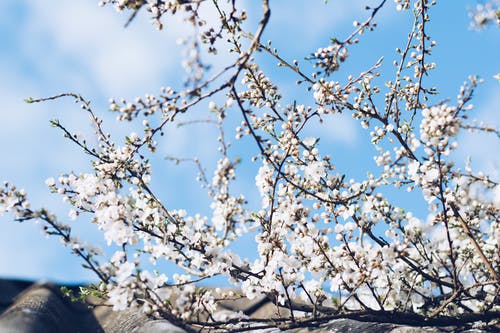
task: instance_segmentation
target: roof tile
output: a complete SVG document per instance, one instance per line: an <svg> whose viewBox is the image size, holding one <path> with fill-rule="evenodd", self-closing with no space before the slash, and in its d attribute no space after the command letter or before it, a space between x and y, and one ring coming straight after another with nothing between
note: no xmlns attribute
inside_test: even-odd
<svg viewBox="0 0 500 333"><path fill-rule="evenodd" d="M158 320L136 311L129 311L115 312L108 306L91 301L92 307L86 304L72 302L61 293L60 286L49 283L34 283L22 281L0 279L0 332L5 333L131 333L187 333L184 329L178 327L166 320ZM391 324L362 321L351 319L336 319L316 327L307 327L291 329L287 332L298 333L315 333L352 332L375 333L415 333L420 332L439 333L456 331L457 327L414 327ZM249 300L236 294L234 299L220 303L220 310L226 311L242 312L254 318L271 318L277 314L286 315L290 311L286 309L279 309L263 297ZM266 333L274 333L283 332L277 329L265 329ZM487 332L479 330L469 330L470 333ZM68 286L68 288L77 291L77 286Z"/></svg>

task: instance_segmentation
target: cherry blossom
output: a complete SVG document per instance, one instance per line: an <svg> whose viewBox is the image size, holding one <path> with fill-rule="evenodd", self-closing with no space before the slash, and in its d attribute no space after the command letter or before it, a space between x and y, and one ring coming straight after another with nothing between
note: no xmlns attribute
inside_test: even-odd
<svg viewBox="0 0 500 333"><path fill-rule="evenodd" d="M475 110L470 102L481 80L473 75L459 88L457 100L437 98L438 88L428 79L435 67L431 52L438 42L431 40L429 22L436 2L425 0L381 0L354 23L346 37L333 37L304 56L311 66L288 60L288 54L262 41L271 19L269 0L262 0L262 13L249 15L242 1L152 1L106 0L99 3L129 14L129 25L143 9L158 28L168 27L172 16L181 16L193 30L193 38L180 43L188 50L183 63L187 77L183 86L160 88L159 92L134 99L110 99L109 108L120 121L129 122L136 128L122 139L109 134L98 114L82 96L70 93L39 99L28 99L29 104L70 97L92 120L96 140L86 140L55 119L51 124L91 158L90 170L79 174L76 170L44 181L51 192L62 197L69 207L68 218L96 224L112 256L72 235L71 224L63 224L49 209L32 209L25 192L6 182L0 190L0 214L9 213L15 221L40 220L46 234L56 236L98 276L100 284L88 288L98 293L115 310L137 309L151 316L168 319L192 331L208 327L222 331L249 330L255 323L241 313L220 313L220 300L242 297L252 300L263 295L285 311L272 320L288 330L303 322L317 325L333 315L374 314L403 323L407 315L429 323L445 320L488 321L498 318L500 215L500 186L496 178L453 159L462 131L500 136L494 127L470 119ZM172 125L185 126L200 123L217 129L213 171L197 157L172 157L168 160L197 169L196 181L208 196L209 204L198 211L172 206L154 190L163 180L153 158L165 141L160 138ZM413 21L406 40L402 41L389 67L382 58L346 77L338 74L365 35L378 28L379 11L393 5L405 19ZM359 177L339 168L339 157L315 130L341 114L352 117L364 131L373 156L373 169ZM217 277L238 290L232 293L200 287L198 283ZM473 17L478 26L493 18L493 3L477 9ZM256 257L250 259L235 251L236 242L251 238ZM205 58L228 51L219 73L205 64ZM401 203L397 194L409 192L424 209ZM252 179L256 185L247 193L239 193L242 180ZM208 119L185 122L184 116L206 112ZM160 269L165 262L178 266L179 273L171 273ZM303 95L289 92L290 81ZM276 63L280 74L270 69L269 62ZM206 12L218 13L215 22Z"/></svg>

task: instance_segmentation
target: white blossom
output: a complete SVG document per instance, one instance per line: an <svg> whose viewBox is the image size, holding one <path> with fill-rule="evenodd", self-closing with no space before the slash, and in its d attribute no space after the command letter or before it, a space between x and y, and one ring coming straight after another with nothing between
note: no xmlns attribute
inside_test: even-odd
<svg viewBox="0 0 500 333"><path fill-rule="evenodd" d="M326 175L326 169L323 161L315 161L304 167L304 177L307 179L312 181L316 183L320 181L320 179Z"/></svg>

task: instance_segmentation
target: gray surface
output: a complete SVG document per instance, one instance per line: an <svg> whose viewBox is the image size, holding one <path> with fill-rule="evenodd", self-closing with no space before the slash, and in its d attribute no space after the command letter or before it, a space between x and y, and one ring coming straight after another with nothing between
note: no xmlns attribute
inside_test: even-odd
<svg viewBox="0 0 500 333"><path fill-rule="evenodd" d="M11 297L11 305L4 311L0 317L0 332L31 333L49 332L53 333L78 332L103 332L92 313L87 307L81 304L71 303L60 294L57 287L50 284L34 284L13 297L11 293L2 294L2 303L7 303L7 297Z"/></svg>
<svg viewBox="0 0 500 333"><path fill-rule="evenodd" d="M33 283L25 281L7 280L0 279L0 333L84 333L89 332L104 333L186 333L186 331L165 320L158 320L147 316L139 312L129 311L115 312L108 306L99 305L92 308L84 304L71 302L61 294L59 286L48 283ZM500 332L498 326L487 331L469 329L465 330L454 327L417 327L405 326L388 323L369 322L357 317L353 319L335 319L316 327L303 327L285 330L294 333L331 333L335 332L386 333L413 333L424 332L435 333L458 332L476 333L483 332ZM222 302L220 309L224 311L240 311L254 318L268 318L275 317L279 311L281 315L286 315L289 310L279 309L264 298L257 298L253 300L235 297L235 300ZM270 333L285 332L277 328L258 331Z"/></svg>

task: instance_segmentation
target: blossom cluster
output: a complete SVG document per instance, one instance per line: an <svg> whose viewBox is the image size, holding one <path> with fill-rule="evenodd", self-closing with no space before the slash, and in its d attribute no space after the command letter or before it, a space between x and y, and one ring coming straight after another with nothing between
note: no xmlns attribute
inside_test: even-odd
<svg viewBox="0 0 500 333"><path fill-rule="evenodd" d="M182 10L184 6L183 5L192 3L195 4L201 2L198 0L191 1L187 0L164 1L148 0L105 0L99 2L99 6L103 7L108 4L113 5L117 11L121 12L125 10L139 11L143 6L150 15L152 19L157 25L158 29L162 29L163 25L161 21L162 16L170 12L174 13L179 10Z"/></svg>
<svg viewBox="0 0 500 333"><path fill-rule="evenodd" d="M471 28L479 30L483 29L487 26L492 23L497 23L500 27L500 4L497 0L475 5L477 6L470 10L469 14L471 18Z"/></svg>

